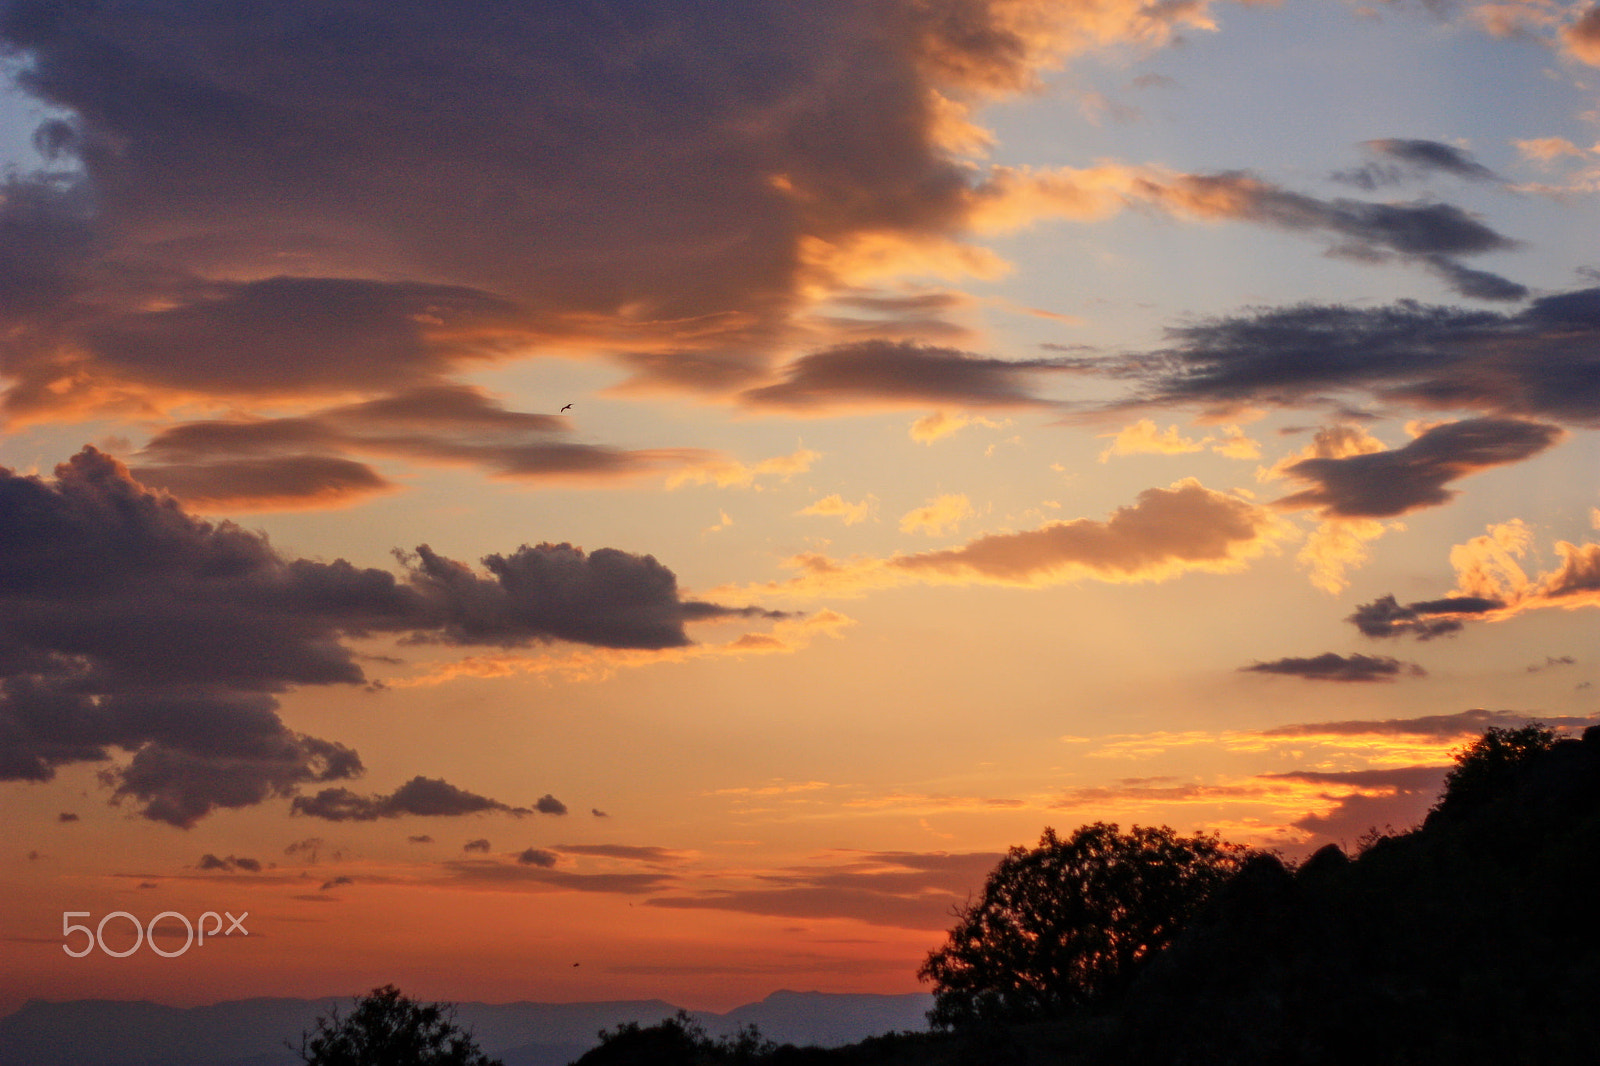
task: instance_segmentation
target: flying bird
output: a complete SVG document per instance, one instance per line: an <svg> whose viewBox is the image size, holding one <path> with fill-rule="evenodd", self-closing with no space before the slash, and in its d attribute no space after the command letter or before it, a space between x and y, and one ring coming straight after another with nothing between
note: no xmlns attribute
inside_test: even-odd
<svg viewBox="0 0 1600 1066"><path fill-rule="evenodd" d="M569 409L573 406L570 402L560 409L562 413Z"/></svg>

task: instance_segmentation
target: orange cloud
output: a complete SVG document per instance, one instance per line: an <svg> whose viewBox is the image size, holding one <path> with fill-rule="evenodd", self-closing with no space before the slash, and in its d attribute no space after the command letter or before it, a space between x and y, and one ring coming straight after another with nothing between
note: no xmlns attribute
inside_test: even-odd
<svg viewBox="0 0 1600 1066"><path fill-rule="evenodd" d="M1234 573L1293 533L1292 528L1267 510L1232 496L1210 490L1190 478L1167 487L1144 490L1135 504L1118 509L1106 520L1079 519L1050 523L1029 531L983 535L956 549L838 562L814 553L795 557L789 564L801 572L794 578L762 586L762 592L794 595L847 594L907 584L982 584L1040 587L1087 579L1116 583L1164 581L1192 571Z"/></svg>
<svg viewBox="0 0 1600 1066"><path fill-rule="evenodd" d="M1099 462L1106 462L1114 456L1137 454L1187 454L1208 449L1231 458L1242 459L1260 459L1260 444L1246 436L1237 425L1225 426L1221 437L1207 436L1197 440L1183 437L1176 425L1171 425L1164 431L1160 431L1152 419L1142 419L1113 434L1104 434L1100 436L1113 438L1112 443L1099 456Z"/></svg>
<svg viewBox="0 0 1600 1066"><path fill-rule="evenodd" d="M833 494L816 501L795 513L799 515L834 516L841 518L846 525L852 525L867 519L876 503L876 498L870 495L863 499L860 503L853 504L846 502L840 494Z"/></svg>
<svg viewBox="0 0 1600 1066"><path fill-rule="evenodd" d="M1593 66L1600 66L1600 5L1592 5L1573 22L1564 27L1561 32L1561 40L1570 54L1584 63Z"/></svg>
<svg viewBox="0 0 1600 1066"><path fill-rule="evenodd" d="M902 516L899 527L902 532L910 533L920 531L933 536L941 535L948 529L953 530L958 523L974 513L969 500L965 495L947 494L938 497Z"/></svg>
<svg viewBox="0 0 1600 1066"><path fill-rule="evenodd" d="M666 484L669 489L675 489L689 484L698 485L714 484L718 487L759 488L757 478L770 475L785 481L797 474L806 472L815 461L821 457L821 453L802 448L790 454L762 460L754 464L746 464L735 460L715 459L694 463L669 475Z"/></svg>
<svg viewBox="0 0 1600 1066"><path fill-rule="evenodd" d="M976 424L991 428L1002 428L1006 423L979 416L965 415L953 415L943 411L937 411L914 422L910 430L910 435L913 440L930 445L935 441L956 432L970 424Z"/></svg>
<svg viewBox="0 0 1600 1066"><path fill-rule="evenodd" d="M1099 462L1106 462L1114 456L1144 453L1159 454L1185 454L1203 450L1209 439L1199 441L1183 437L1175 424L1164 431L1160 431L1152 419L1142 419L1114 434L1103 434L1099 436L1113 438L1112 444L1099 454Z"/></svg>
<svg viewBox="0 0 1600 1066"><path fill-rule="evenodd" d="M1457 595L1477 597L1501 603L1500 607L1475 616L1488 621L1503 620L1533 609L1557 607L1569 610L1600 605L1600 543L1576 544L1559 540L1554 547L1562 562L1555 569L1530 577L1519 563L1532 541L1532 533L1526 523L1515 519L1489 527L1487 533L1451 549L1450 560L1457 573Z"/></svg>

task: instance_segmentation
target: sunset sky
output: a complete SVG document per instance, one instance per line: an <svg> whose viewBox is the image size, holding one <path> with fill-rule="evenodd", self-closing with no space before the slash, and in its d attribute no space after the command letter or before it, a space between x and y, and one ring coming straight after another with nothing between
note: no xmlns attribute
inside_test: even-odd
<svg viewBox="0 0 1600 1066"><path fill-rule="evenodd" d="M0 0L0 818L0 1012L33 997L152 999L181 1006L258 995L349 995L390 981L418 997L492 1001L650 998L721 1010L777 990L916 992L915 970L1005 848L1097 820L1203 830L1293 856L1422 818L1456 749L1487 727L1536 719L1573 732L1595 715L1600 643L1600 6L1562 1L740 0L430 0ZM177 955L66 955L62 914L248 912L247 929ZM133 943L121 917L104 927L113 951Z"/></svg>

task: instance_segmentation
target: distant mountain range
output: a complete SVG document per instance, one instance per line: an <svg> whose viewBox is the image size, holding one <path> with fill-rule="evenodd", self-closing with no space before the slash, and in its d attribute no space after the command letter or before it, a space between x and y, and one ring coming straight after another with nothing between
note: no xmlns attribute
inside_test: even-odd
<svg viewBox="0 0 1600 1066"><path fill-rule="evenodd" d="M0 1066L297 1066L301 1059L286 1047L334 1007L349 1010L351 999L258 998L180 1009L142 1001L83 1000L58 1003L34 1000L0 1021ZM662 1000L636 1001L561 1003L458 1003L456 1022L470 1031L481 1048L510 1066L565 1066L598 1042L597 1031L631 1021L650 1026L680 1009ZM889 1031L925 1030L931 994L881 995L780 991L726 1013L690 1012L712 1037L754 1024L766 1038L779 1043L836 1047Z"/></svg>

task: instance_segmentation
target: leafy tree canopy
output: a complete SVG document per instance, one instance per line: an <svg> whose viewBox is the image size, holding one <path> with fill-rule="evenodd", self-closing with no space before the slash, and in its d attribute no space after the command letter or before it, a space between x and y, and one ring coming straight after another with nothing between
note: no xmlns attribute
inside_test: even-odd
<svg viewBox="0 0 1600 1066"><path fill-rule="evenodd" d="M1479 807L1501 791L1521 767L1552 747L1556 738L1555 732L1536 721L1516 729L1492 727L1470 744L1454 754L1456 765L1446 777L1444 792L1433 809L1447 815L1457 815Z"/></svg>
<svg viewBox="0 0 1600 1066"><path fill-rule="evenodd" d="M1064 841L1047 827L1036 848L1013 847L986 881L981 898L958 911L959 922L944 947L929 954L918 976L935 984L935 1005L929 1020L942 1027L1059 1016L1123 990L1139 960L1167 945L1249 855L1248 849L1203 834L1184 838L1168 827L1134 827L1124 835L1115 824L1097 823L1081 827Z"/></svg>
<svg viewBox="0 0 1600 1066"><path fill-rule="evenodd" d="M306 1066L503 1066L498 1060L491 1059L478 1048L469 1035L454 1024L452 1006L440 1003L422 1004L407 998L393 985L386 985L358 1000L350 1014L341 1016L336 1008L328 1017L318 1017L314 1031L303 1034L298 1052Z"/></svg>

